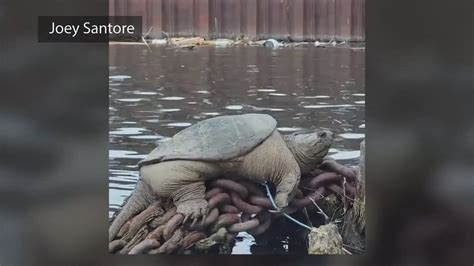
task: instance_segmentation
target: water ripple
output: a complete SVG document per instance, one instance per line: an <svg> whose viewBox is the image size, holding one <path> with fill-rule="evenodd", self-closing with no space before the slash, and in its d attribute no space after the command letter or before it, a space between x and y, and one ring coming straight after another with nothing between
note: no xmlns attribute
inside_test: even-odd
<svg viewBox="0 0 474 266"><path fill-rule="evenodd" d="M243 109L243 106L241 105L228 105L230 106L226 106L225 109L232 110L239 110Z"/></svg>
<svg viewBox="0 0 474 266"><path fill-rule="evenodd" d="M167 96L169 97L165 97L161 98L161 100L165 100L172 101L182 100L186 98L183 97L175 96Z"/></svg>

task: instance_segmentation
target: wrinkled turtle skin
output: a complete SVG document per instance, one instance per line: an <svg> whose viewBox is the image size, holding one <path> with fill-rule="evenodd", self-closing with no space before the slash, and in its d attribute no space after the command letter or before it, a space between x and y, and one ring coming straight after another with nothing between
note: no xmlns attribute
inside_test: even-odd
<svg viewBox="0 0 474 266"><path fill-rule="evenodd" d="M143 209L157 197L172 197L178 213L182 213L185 217L198 218L208 214L208 204L205 198L205 181L222 177L238 179L246 179L256 182L270 182L276 185L276 192L275 203L279 209L287 207L289 200L289 195L298 184L302 174L310 172L326 156L332 142L332 133L326 130L318 131L297 132L289 135L282 135L276 130L278 122L272 117L265 114L242 114L216 117L199 122L179 132L166 142L162 143L149 154L145 160L139 162L141 178L128 201L109 229L109 240L113 239L122 225L129 218Z"/></svg>

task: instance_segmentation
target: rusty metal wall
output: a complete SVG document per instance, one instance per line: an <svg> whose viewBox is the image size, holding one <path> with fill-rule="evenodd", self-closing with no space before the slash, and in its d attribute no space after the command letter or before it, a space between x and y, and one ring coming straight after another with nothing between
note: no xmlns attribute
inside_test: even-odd
<svg viewBox="0 0 474 266"><path fill-rule="evenodd" d="M151 29L150 36L161 39L163 30L175 37L182 37L201 36L207 38L234 38L244 34L253 39L273 38L285 39L289 37L295 41L312 40L365 41L365 0L109 0L109 15L142 16L144 33Z"/></svg>

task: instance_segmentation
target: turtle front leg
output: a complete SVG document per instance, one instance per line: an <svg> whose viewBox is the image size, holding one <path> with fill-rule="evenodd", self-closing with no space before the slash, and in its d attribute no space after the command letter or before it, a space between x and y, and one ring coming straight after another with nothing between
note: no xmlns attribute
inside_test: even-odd
<svg viewBox="0 0 474 266"><path fill-rule="evenodd" d="M290 199L290 195L298 185L300 180L300 175L299 171L295 171L284 176L276 185L276 190L275 203L278 209L281 210L287 207L289 203Z"/></svg>
<svg viewBox="0 0 474 266"><path fill-rule="evenodd" d="M204 182L194 182L189 184L185 185L173 193L172 196L174 203L177 208L177 213L182 213L185 217L183 224L188 218L192 218L195 220L208 214L208 203L205 199L205 190L206 190Z"/></svg>

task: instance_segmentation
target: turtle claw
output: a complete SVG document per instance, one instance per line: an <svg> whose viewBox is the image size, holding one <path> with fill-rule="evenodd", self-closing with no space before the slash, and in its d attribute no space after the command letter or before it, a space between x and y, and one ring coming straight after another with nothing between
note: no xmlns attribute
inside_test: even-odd
<svg viewBox="0 0 474 266"><path fill-rule="evenodd" d="M194 218L192 223L191 224L190 226L192 229L198 220L198 218Z"/></svg>
<svg viewBox="0 0 474 266"><path fill-rule="evenodd" d="M185 217L183 223L183 224L191 218L194 219L191 226L193 226L198 222L200 217L206 214L207 216L208 205L207 201L203 200L200 201L190 201L184 202L177 204L177 213L182 213Z"/></svg>
<svg viewBox="0 0 474 266"><path fill-rule="evenodd" d="M186 214L183 220L182 224L185 224L187 220L191 217L191 214Z"/></svg>
<svg viewBox="0 0 474 266"><path fill-rule="evenodd" d="M207 217L207 214L204 214L202 217L201 226L203 226Z"/></svg>

